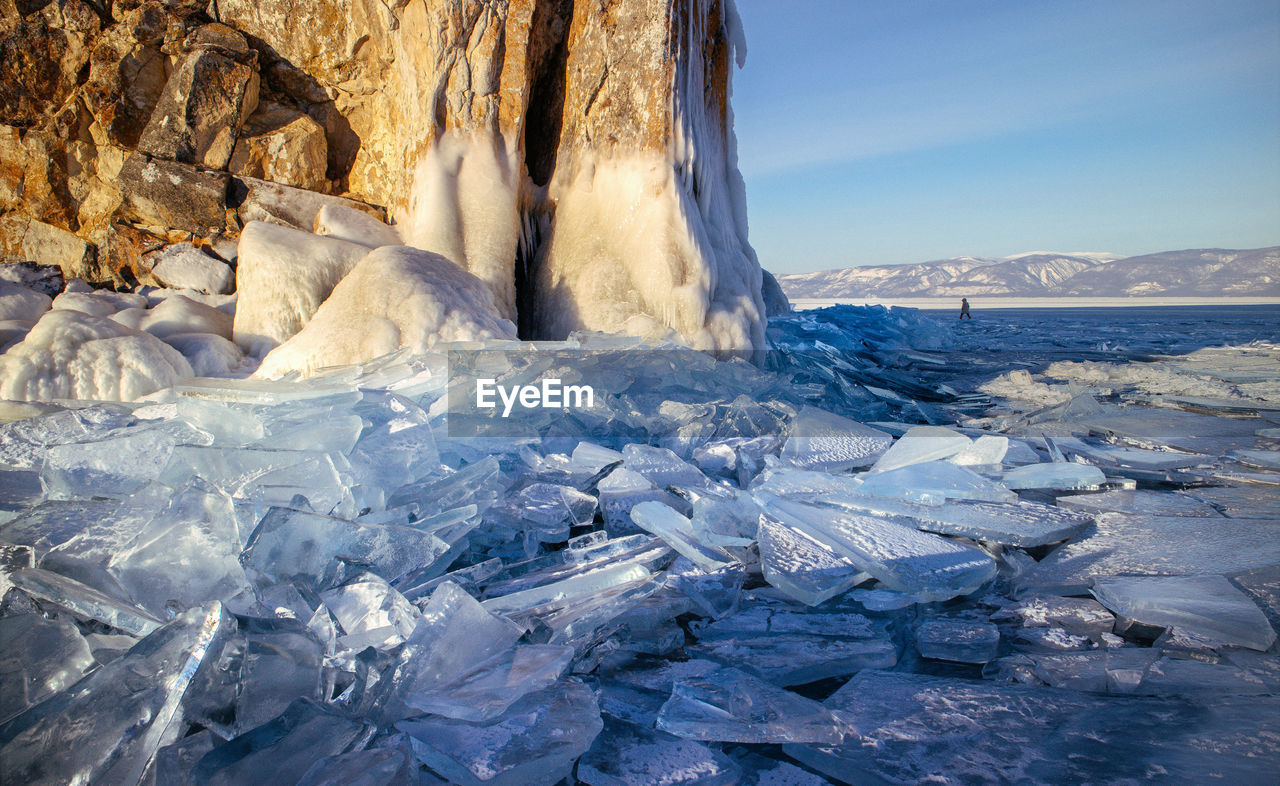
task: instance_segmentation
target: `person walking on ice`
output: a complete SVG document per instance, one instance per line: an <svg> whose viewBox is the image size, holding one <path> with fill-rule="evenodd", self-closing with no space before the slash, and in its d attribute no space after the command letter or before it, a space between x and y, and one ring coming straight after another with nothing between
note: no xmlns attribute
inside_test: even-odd
<svg viewBox="0 0 1280 786"><path fill-rule="evenodd" d="M972 319L970 312L970 306L966 298L962 298L960 315L959 319L966 319L964 318Z"/></svg>

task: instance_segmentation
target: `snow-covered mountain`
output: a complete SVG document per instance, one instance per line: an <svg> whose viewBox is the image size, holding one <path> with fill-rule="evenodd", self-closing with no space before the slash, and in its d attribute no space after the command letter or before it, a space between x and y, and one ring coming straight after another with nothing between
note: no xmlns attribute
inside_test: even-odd
<svg viewBox="0 0 1280 786"><path fill-rule="evenodd" d="M1205 249L1173 251L1127 258L1112 254L1092 252L1061 253L1036 251L998 259L963 257L907 265L858 267L812 273L777 276L788 297L802 298L1014 296L1023 297L1210 296L1280 296L1280 247L1246 250Z"/></svg>

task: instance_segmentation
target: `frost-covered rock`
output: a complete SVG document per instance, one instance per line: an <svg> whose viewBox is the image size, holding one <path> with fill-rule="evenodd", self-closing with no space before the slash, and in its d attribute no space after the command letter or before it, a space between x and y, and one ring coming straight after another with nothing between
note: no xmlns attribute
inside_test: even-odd
<svg viewBox="0 0 1280 786"><path fill-rule="evenodd" d="M167 288L189 289L208 294L229 294L235 287L235 275L230 266L204 253L189 243L180 243L166 248L155 256L151 274Z"/></svg>
<svg viewBox="0 0 1280 786"><path fill-rule="evenodd" d="M308 373L325 366L359 363L406 346L419 354L442 342L515 338L515 325L497 315L495 303L484 283L439 255L406 247L385 247L371 252L340 282L302 331L266 356L256 376L274 378L293 370Z"/></svg>
<svg viewBox="0 0 1280 786"><path fill-rule="evenodd" d="M236 277L238 298L234 324L234 340L247 353L261 357L302 329L338 283L369 251L368 247L334 238L320 236L275 224L254 221L247 224L241 235Z"/></svg>
<svg viewBox="0 0 1280 786"><path fill-rule="evenodd" d="M233 317L218 309L178 295L167 298L151 309L135 308L126 309L110 316L112 320L137 330L144 331L162 339L174 334L193 333L211 333L229 340L232 336Z"/></svg>
<svg viewBox="0 0 1280 786"><path fill-rule="evenodd" d="M118 401L131 401L193 375L191 366L179 352L153 336L110 320L68 309L55 309L45 314L22 341L0 356L0 398L19 400L78 399Z"/></svg>
<svg viewBox="0 0 1280 786"><path fill-rule="evenodd" d="M332 237L372 248L390 245L401 245L402 241L397 230L363 211L337 204L327 204L321 207L315 218L314 229L316 234Z"/></svg>

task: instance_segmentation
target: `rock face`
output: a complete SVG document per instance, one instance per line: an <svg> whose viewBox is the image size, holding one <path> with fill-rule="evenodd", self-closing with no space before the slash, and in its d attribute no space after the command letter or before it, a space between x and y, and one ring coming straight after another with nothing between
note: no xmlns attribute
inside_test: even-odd
<svg viewBox="0 0 1280 786"><path fill-rule="evenodd" d="M268 220L310 231L319 208L310 197L343 197L396 225L404 242L447 258L485 282L502 317L517 323L526 338L560 338L577 329L645 332L670 326L703 349L749 348L763 345L762 272L747 241L743 187L737 168L728 95L732 61L745 52L732 0L397 0L309 0L303 3L220 0L216 3L118 3L101 13L79 0L20 5L0 23L5 57L0 66L0 209L81 237L93 258L74 262L98 281L130 284L134 269L124 240L139 233L215 247L250 220ZM24 259L24 241L0 238L5 260Z"/></svg>

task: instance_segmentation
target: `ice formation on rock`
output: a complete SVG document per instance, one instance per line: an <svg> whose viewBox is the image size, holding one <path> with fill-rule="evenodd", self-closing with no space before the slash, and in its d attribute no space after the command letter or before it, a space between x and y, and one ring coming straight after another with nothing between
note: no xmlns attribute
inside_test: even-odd
<svg viewBox="0 0 1280 786"><path fill-rule="evenodd" d="M233 336L237 344L248 353L260 357L290 338L303 328L339 283L369 251L368 247L336 238L317 235L265 222L250 222L241 234L236 275L237 303Z"/></svg>
<svg viewBox="0 0 1280 786"><path fill-rule="evenodd" d="M266 355L257 374L265 378L277 377L294 370L306 374L325 366L344 365L366 361L405 347L415 355L427 352L438 343L515 338L514 324L496 316L491 295L480 281L437 254L406 247L384 247L368 254L344 277L302 330Z"/></svg>

